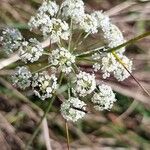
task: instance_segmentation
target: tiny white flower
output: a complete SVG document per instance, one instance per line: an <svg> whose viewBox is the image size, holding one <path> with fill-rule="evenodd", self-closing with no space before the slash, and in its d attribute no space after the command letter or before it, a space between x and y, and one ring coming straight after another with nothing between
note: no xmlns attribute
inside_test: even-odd
<svg viewBox="0 0 150 150"><path fill-rule="evenodd" d="M72 71L72 64L75 63L75 56L74 56L66 49L62 47L62 48L57 49L52 51L50 56L49 59L49 63L56 68L60 69L61 71L68 74L69 73Z"/></svg>
<svg viewBox="0 0 150 150"><path fill-rule="evenodd" d="M64 118L68 121L72 121L74 122L78 121L78 120L83 118L84 117L86 113L85 112L86 108L86 104L82 101L77 98L73 97L72 97L69 99L64 101L61 106L61 113Z"/></svg>
<svg viewBox="0 0 150 150"><path fill-rule="evenodd" d="M114 73L114 77L119 81L123 81L124 80L130 76L129 72L132 72L132 68L133 64L132 61L125 56L120 54L121 55L118 55L121 60L124 64L128 70L128 71L121 65L123 64L118 63L118 65L116 69L115 69L113 73Z"/></svg>
<svg viewBox="0 0 150 150"><path fill-rule="evenodd" d="M81 72L80 73L76 75L76 78L74 82L75 84L75 88L74 86L73 90L75 93L76 94L80 94L78 95L83 97L87 95L92 93L96 87L95 75L93 73L92 75L88 73L84 72L79 71Z"/></svg>
<svg viewBox="0 0 150 150"><path fill-rule="evenodd" d="M14 85L22 89L24 89L30 86L31 82L31 79L32 75L30 71L27 69L29 68L27 68L23 66L24 67L17 67L13 76L12 77L12 81Z"/></svg>
<svg viewBox="0 0 150 150"><path fill-rule="evenodd" d="M23 38L20 32L19 31L19 30L12 28L6 28L2 30L0 37L0 42L2 46L2 47L7 54L9 54L18 49L20 45L20 43L23 39Z"/></svg>
<svg viewBox="0 0 150 150"><path fill-rule="evenodd" d="M19 49L19 55L22 60L22 61L27 62L32 62L32 63L36 61L41 57L43 53L43 49L41 43L35 39L29 39L29 42L25 41L21 43L21 45Z"/></svg>
<svg viewBox="0 0 150 150"><path fill-rule="evenodd" d="M38 10L38 13L46 13L50 16L52 17L56 15L58 13L59 7L56 3L56 2L49 0L44 1L43 3Z"/></svg>
<svg viewBox="0 0 150 150"><path fill-rule="evenodd" d="M43 72L41 73L37 73L33 76L32 81L32 85L35 95L42 99L43 100L45 100L47 98L51 98L56 91L57 87L58 89L57 79L55 75L54 74L50 75L49 76L47 72Z"/></svg>
<svg viewBox="0 0 150 150"><path fill-rule="evenodd" d="M124 43L125 41L124 37L123 37L122 33L118 27L116 25L110 24L109 29L108 27L104 33L104 36L107 41L109 45L107 45L111 48L117 47L118 46ZM122 53L126 50L125 49L124 47L119 49L118 48L117 52Z"/></svg>
<svg viewBox="0 0 150 150"><path fill-rule="evenodd" d="M64 18L69 18L69 17L73 19L75 23L79 23L82 19L84 15L84 4L82 0L64 0L61 7L62 11L62 16L66 17Z"/></svg>
<svg viewBox="0 0 150 150"><path fill-rule="evenodd" d="M101 12L103 11L96 11L94 12L90 15L94 16L97 21L98 27L99 27L103 30L101 31L105 31L103 32L107 31L110 25L110 20L108 16L107 16L103 13Z"/></svg>
<svg viewBox="0 0 150 150"><path fill-rule="evenodd" d="M116 101L115 96L115 95L112 90L110 86L103 84L99 86L99 92L94 94L92 98L92 102L93 102L95 106L94 107L95 109L100 111L105 110L110 110L112 107L114 102Z"/></svg>
<svg viewBox="0 0 150 150"><path fill-rule="evenodd" d="M98 24L96 18L94 16L87 14L85 14L82 19L79 23L80 28L84 30L84 31L88 33L92 33L93 34L98 32L98 28L97 30L98 26Z"/></svg>

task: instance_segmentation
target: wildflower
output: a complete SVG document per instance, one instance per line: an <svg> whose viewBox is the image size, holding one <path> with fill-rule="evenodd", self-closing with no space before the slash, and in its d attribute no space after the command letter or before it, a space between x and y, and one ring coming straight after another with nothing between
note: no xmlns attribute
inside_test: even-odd
<svg viewBox="0 0 150 150"><path fill-rule="evenodd" d="M105 110L110 110L112 107L114 102L116 101L115 96L115 95L112 90L110 86L103 84L99 86L99 92L94 94L92 98L92 102L93 102L95 106L94 107L95 109L100 111Z"/></svg>
<svg viewBox="0 0 150 150"><path fill-rule="evenodd" d="M41 57L43 53L43 49L41 43L35 39L31 38L31 39L28 40L30 41L25 41L21 43L21 45L19 49L19 54L22 60L23 61L27 63L28 62L32 62L32 63L36 61Z"/></svg>
<svg viewBox="0 0 150 150"><path fill-rule="evenodd" d="M57 15L59 8L59 7L56 3L56 2L49 0L44 1L43 3L39 8L37 13L41 13L39 14L45 13L49 15L51 17L55 17L53 16Z"/></svg>
<svg viewBox="0 0 150 150"><path fill-rule="evenodd" d="M106 79L106 78L111 76L109 75L115 70L117 66L117 62L114 56L112 55L114 54L108 53L104 54L102 53L98 53L100 54L96 54L100 56L99 57L97 56L98 60L97 58L98 62L93 65L94 70L96 71L101 70L103 74L103 78Z"/></svg>
<svg viewBox="0 0 150 150"><path fill-rule="evenodd" d="M61 8L62 10L62 16L66 17L64 18L69 18L69 17L73 19L75 23L79 23L82 19L84 15L84 4L82 0L65 0L62 4Z"/></svg>
<svg viewBox="0 0 150 150"><path fill-rule="evenodd" d="M96 86L95 76L94 74L90 75L89 73L83 72L80 71L80 73L76 75L76 79L74 83L75 83L75 88L74 86L73 90L75 94L79 94L79 96L83 97L87 95L92 93L94 90Z"/></svg>
<svg viewBox="0 0 150 150"><path fill-rule="evenodd" d="M104 33L104 36L108 43L108 47L113 48L118 46L124 43L125 41L124 37L123 37L122 33L118 27L116 25L110 24L109 28L106 29ZM117 52L122 53L126 50L125 49L124 47L119 49L118 48Z"/></svg>
<svg viewBox="0 0 150 150"><path fill-rule="evenodd" d="M58 87L57 83L57 79L55 75L54 74L50 75L49 76L47 72L40 72L42 73L37 73L33 76L32 81L33 79L32 84L32 85L35 95L37 96L43 100L45 100L47 98L51 98L56 91L57 87Z"/></svg>
<svg viewBox="0 0 150 150"><path fill-rule="evenodd" d="M129 72L133 72L132 71L133 62L125 56L120 54L119 57L128 70L128 71L122 66L123 65L118 62L117 68L115 69L113 73L115 78L119 81L123 81L124 80L130 76Z"/></svg>
<svg viewBox="0 0 150 150"><path fill-rule="evenodd" d="M12 80L13 84L21 89L24 89L30 86L31 82L31 79L32 75L30 71L27 69L29 68L27 68L23 66L24 67L17 67L13 76L12 75Z"/></svg>
<svg viewBox="0 0 150 150"><path fill-rule="evenodd" d="M68 23L59 19L52 18L54 19L51 20L52 26L51 30L47 30L46 33L43 34L46 36L48 36L49 33L50 37L52 43L58 42L61 40L59 39L68 40L70 34L69 27Z"/></svg>
<svg viewBox="0 0 150 150"><path fill-rule="evenodd" d="M5 28L2 32L0 38L0 43L1 43L3 48L7 54L9 54L13 52L15 50L17 50L20 45L20 41L21 42L23 38L20 32L19 31L19 30L12 28Z"/></svg>
<svg viewBox="0 0 150 150"><path fill-rule="evenodd" d="M93 34L98 32L97 27L98 29L98 25L97 21L94 16L87 14L85 14L83 18L80 22L79 24L82 30L83 29L85 32Z"/></svg>
<svg viewBox="0 0 150 150"><path fill-rule="evenodd" d="M130 75L126 69L122 66L123 65L119 63L113 55L112 53L108 53L104 54L100 53L98 55L97 53L97 58L95 59L99 62L94 63L93 67L95 71L101 70L103 74L102 76L105 80L108 76L109 78L111 74L113 74L115 78L119 81L122 81L129 77ZM118 54L119 57L125 65L129 71L130 72L132 72L132 61L125 56L121 54Z"/></svg>
<svg viewBox="0 0 150 150"><path fill-rule="evenodd" d="M44 1L42 5L39 8L35 16L31 17L31 18L28 24L30 26L31 30L35 28L37 29L38 27L42 27L41 28L49 23L50 23L51 18L55 16L58 13L59 7L56 3L49 0L45 0L47 1Z"/></svg>
<svg viewBox="0 0 150 150"><path fill-rule="evenodd" d="M110 24L110 20L108 16L107 16L103 13L101 12L103 11L95 11L91 14L97 21L98 27L102 29L102 31L105 31L103 32L107 31L108 27L109 29Z"/></svg>
<svg viewBox="0 0 150 150"><path fill-rule="evenodd" d="M85 112L86 108L86 104L82 101L75 97L71 97L70 99L64 101L61 106L61 113L64 118L68 121L72 121L74 122L78 121L78 120L83 118L84 117L86 113Z"/></svg>
<svg viewBox="0 0 150 150"><path fill-rule="evenodd" d="M72 71L72 64L75 63L75 56L74 56L66 49L62 47L58 49L52 51L50 56L49 59L49 63L54 67L59 69L63 72L68 74L69 73Z"/></svg>

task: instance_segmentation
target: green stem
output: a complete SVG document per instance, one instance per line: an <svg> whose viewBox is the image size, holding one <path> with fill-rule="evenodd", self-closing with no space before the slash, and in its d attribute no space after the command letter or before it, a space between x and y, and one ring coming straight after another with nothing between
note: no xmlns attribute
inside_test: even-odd
<svg viewBox="0 0 150 150"><path fill-rule="evenodd" d="M88 51L84 52L80 54L77 54L76 57L85 57L90 55L90 57L93 53L98 52L101 50L105 49L104 45L103 47L101 47Z"/></svg>
<svg viewBox="0 0 150 150"><path fill-rule="evenodd" d="M146 37L150 35L150 31L145 33L144 33L132 39L131 39L128 41L124 43L117 46L118 47L111 48L105 52L112 52L117 50L121 48L132 44L138 41L139 40L144 39L142 38ZM97 52L101 51L104 47L103 48L101 47L99 48L85 52L81 54L75 55L78 57L90 56L92 54L96 52Z"/></svg>
<svg viewBox="0 0 150 150"><path fill-rule="evenodd" d="M70 29L70 36L69 40L68 49L70 52L71 48L72 36L73 24L73 20L71 18Z"/></svg>

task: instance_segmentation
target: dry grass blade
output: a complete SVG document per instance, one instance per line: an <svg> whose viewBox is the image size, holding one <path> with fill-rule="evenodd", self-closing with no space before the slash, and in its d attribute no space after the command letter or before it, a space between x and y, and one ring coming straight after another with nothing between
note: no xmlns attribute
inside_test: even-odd
<svg viewBox="0 0 150 150"><path fill-rule="evenodd" d="M68 124L66 120L65 125L66 132L67 138L67 146L68 150L70 150L70 142L69 133Z"/></svg>
<svg viewBox="0 0 150 150"><path fill-rule="evenodd" d="M44 118L42 124L43 134L46 145L47 150L52 150L50 137L49 134L49 130L47 120L48 119Z"/></svg>
<svg viewBox="0 0 150 150"><path fill-rule="evenodd" d="M21 58L16 54L14 54L14 55L7 59L3 60L0 61L0 70L9 65L19 60Z"/></svg>
<svg viewBox="0 0 150 150"><path fill-rule="evenodd" d="M0 83L6 87L7 88L13 91L11 92L15 94L14 95L20 99L24 102L30 104L31 107L36 110L43 113L43 110L35 104L30 101L27 97L22 94L17 90L8 82L7 81L0 77Z"/></svg>
<svg viewBox="0 0 150 150"><path fill-rule="evenodd" d="M131 0L131 2L129 1L125 2L127 1L123 2L120 4L107 11L106 14L108 14L110 16L115 15L124 10L136 4L136 2L132 2Z"/></svg>
<svg viewBox="0 0 150 150"><path fill-rule="evenodd" d="M21 149L23 148L25 144L24 143L15 133L15 129L13 127L5 118L1 113L0 116L0 129L5 131L7 135L8 136L9 135L8 139L9 137L11 139L12 138L17 144Z"/></svg>
<svg viewBox="0 0 150 150"><path fill-rule="evenodd" d="M150 103L149 98L144 95L137 90L132 90L128 88L122 87L124 86L119 85L116 83L115 83L109 82L111 83L106 83L111 86L113 90L119 93L128 97L130 97L136 100L137 100L142 103L146 106L149 106L150 108Z"/></svg>
<svg viewBox="0 0 150 150"><path fill-rule="evenodd" d="M121 120L127 118L134 110L138 104L139 103L135 100L134 100L127 110L119 116L116 120Z"/></svg>

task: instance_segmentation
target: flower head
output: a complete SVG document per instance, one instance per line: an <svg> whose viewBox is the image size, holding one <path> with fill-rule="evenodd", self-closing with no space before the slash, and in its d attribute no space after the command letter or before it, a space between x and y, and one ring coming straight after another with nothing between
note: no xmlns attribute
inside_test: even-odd
<svg viewBox="0 0 150 150"><path fill-rule="evenodd" d="M123 65L118 62L117 68L115 69L113 73L115 78L119 81L123 81L124 80L130 76L129 72L133 72L132 71L133 62L125 56L120 54L119 57L124 64L128 70L128 71L122 66Z"/></svg>
<svg viewBox="0 0 150 150"><path fill-rule="evenodd" d="M60 69L61 71L68 74L69 73L72 71L72 64L75 63L75 56L74 56L66 49L62 47L62 48L57 49L52 51L50 56L49 59L49 63L56 68Z"/></svg>
<svg viewBox="0 0 150 150"><path fill-rule="evenodd" d="M56 2L49 0L45 0L41 6L39 7L38 12L38 13L42 14L45 13L49 15L51 17L53 17L58 13L59 7L56 3Z"/></svg>
<svg viewBox="0 0 150 150"><path fill-rule="evenodd" d="M123 37L122 33L119 28L115 25L114 24L110 24L109 28L105 29L104 34L104 36L107 41L109 45L107 45L111 48L117 47L118 46L124 43L125 41L124 37ZM124 47L122 48L117 50L117 52L122 53L126 50L125 49Z"/></svg>
<svg viewBox="0 0 150 150"><path fill-rule="evenodd" d="M51 98L54 93L55 93L57 88L58 88L57 81L57 79L55 75L54 74L50 75L49 76L47 72L43 72L41 73L37 73L33 76L32 81L33 79L32 84L32 85L35 95L37 96L43 100L45 100L47 98Z"/></svg>
<svg viewBox="0 0 150 150"><path fill-rule="evenodd" d="M61 106L61 113L64 118L68 121L72 121L75 122L84 117L86 113L85 114L86 107L85 109L86 105L83 101L82 101L77 98L73 97L72 97L69 99L64 101Z"/></svg>
<svg viewBox="0 0 150 150"><path fill-rule="evenodd" d="M110 24L110 20L108 16L107 16L103 13L101 12L103 11L96 11L91 14L97 21L98 27L102 29L102 31L105 31L103 32L107 31L108 27L109 29Z"/></svg>
<svg viewBox="0 0 150 150"><path fill-rule="evenodd" d="M64 21L63 21L60 19L52 18L51 20L51 24L50 26L52 27L48 28L51 30L47 30L46 33L43 34L46 36L50 35L50 39L52 43L58 42L61 40L59 39L68 40L70 34L69 27L68 23Z"/></svg>
<svg viewBox="0 0 150 150"><path fill-rule="evenodd" d="M88 73L84 72L79 71L81 72L78 74L77 74L75 82L75 87L73 89L74 93L79 95L80 96L84 97L85 96L92 93L96 87L95 75L93 73L92 75Z"/></svg>
<svg viewBox="0 0 150 150"><path fill-rule="evenodd" d="M73 19L75 23L77 23L81 21L84 15L84 4L82 0L65 0L62 4L61 8L62 10L62 16L66 17L64 18L69 18L69 17Z"/></svg>
<svg viewBox="0 0 150 150"><path fill-rule="evenodd" d="M56 3L49 0L45 0L47 1L44 1L42 5L39 8L35 16L31 17L31 18L28 24L30 26L31 30L35 28L37 29L38 27L41 28L49 23L50 23L51 18L55 16L58 13L59 7Z"/></svg>
<svg viewBox="0 0 150 150"><path fill-rule="evenodd" d="M114 102L116 101L115 96L115 95L112 90L110 86L103 84L99 86L99 92L94 94L92 98L92 102L93 102L95 106L94 107L95 109L100 111L104 110L108 110L112 108Z"/></svg>
<svg viewBox="0 0 150 150"><path fill-rule="evenodd" d="M14 85L22 89L24 89L30 86L31 82L31 79L32 75L30 71L27 69L29 68L27 68L23 66L24 67L17 67L13 76L12 77L12 81Z"/></svg>
<svg viewBox="0 0 150 150"><path fill-rule="evenodd" d="M32 63L36 61L41 57L43 53L43 49L41 43L35 39L31 39L33 38L29 39L29 41L26 41L22 42L22 43L19 49L19 54L21 58L24 62L32 62Z"/></svg>
<svg viewBox="0 0 150 150"><path fill-rule="evenodd" d="M79 24L82 30L83 29L85 32L93 34L98 32L97 27L98 29L98 24L96 18L94 16L87 14L85 14L82 19L79 23Z"/></svg>
<svg viewBox="0 0 150 150"><path fill-rule="evenodd" d="M20 45L20 41L21 42L23 38L20 32L19 31L19 30L12 28L5 28L4 30L3 28L0 38L0 43L1 43L3 48L7 54L9 54L13 52L13 51L18 49Z"/></svg>

